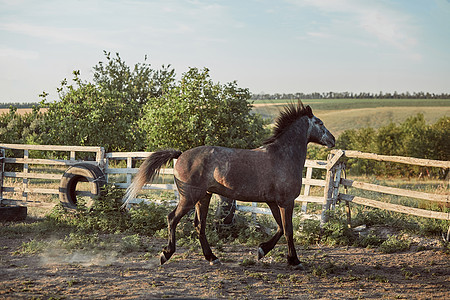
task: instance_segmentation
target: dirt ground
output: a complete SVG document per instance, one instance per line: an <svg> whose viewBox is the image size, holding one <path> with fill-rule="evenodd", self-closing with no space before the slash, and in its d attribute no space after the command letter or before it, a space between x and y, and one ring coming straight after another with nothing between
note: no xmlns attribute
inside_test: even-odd
<svg viewBox="0 0 450 300"><path fill-rule="evenodd" d="M450 299L450 257L439 249L439 243L433 240L420 245L416 241L408 252L385 254L372 249L349 247L339 247L335 248L316 246L305 249L297 247L300 259L304 264L305 270L296 270L286 265L284 257L286 246L281 244L275 248L272 255L256 262L256 248L238 245L228 245L214 251L223 264L211 266L204 260L200 250L180 247L170 261L161 267L158 263L158 254L166 241L155 238L150 239L150 252L123 254L113 251L99 253L75 252L59 249L52 249L33 255L17 254L17 249L31 238L25 235L20 239L11 239L0 237L0 299L152 299L156 298L211 299L358 299Z"/></svg>

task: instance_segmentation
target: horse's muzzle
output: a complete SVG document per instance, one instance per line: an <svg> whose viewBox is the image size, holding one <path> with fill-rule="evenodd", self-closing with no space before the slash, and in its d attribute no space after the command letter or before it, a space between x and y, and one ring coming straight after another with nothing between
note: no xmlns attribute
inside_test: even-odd
<svg viewBox="0 0 450 300"><path fill-rule="evenodd" d="M326 134L325 137L325 145L329 148L333 148L335 145L335 137L331 134Z"/></svg>

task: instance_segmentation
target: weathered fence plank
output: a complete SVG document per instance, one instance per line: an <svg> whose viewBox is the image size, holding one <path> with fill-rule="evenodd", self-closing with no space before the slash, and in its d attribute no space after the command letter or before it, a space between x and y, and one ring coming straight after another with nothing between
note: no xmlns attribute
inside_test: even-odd
<svg viewBox="0 0 450 300"><path fill-rule="evenodd" d="M397 188L384 186L373 184L357 181L346 179L341 179L341 184L345 186L357 188L365 190L383 193L414 198L427 200L439 202L450 202L449 195L436 194L432 194L423 192L413 191Z"/></svg>
<svg viewBox="0 0 450 300"><path fill-rule="evenodd" d="M108 167L105 171L106 174L135 174L140 170L137 168L128 168L130 167L124 168L110 168ZM169 168L162 168L159 173L161 175L173 175L173 169Z"/></svg>
<svg viewBox="0 0 450 300"><path fill-rule="evenodd" d="M17 172L4 172L4 176L6 177L19 178L38 179L45 179L60 180L62 176L62 174L58 174L40 173L35 173Z"/></svg>
<svg viewBox="0 0 450 300"><path fill-rule="evenodd" d="M400 163L416 165L429 167L450 168L450 161L445 161L425 159L397 156L392 156L382 155L371 153L364 153L359 151L351 150L345 150L344 152L346 157L354 158L369 159L379 161Z"/></svg>
<svg viewBox="0 0 450 300"><path fill-rule="evenodd" d="M351 195L343 194L339 194L339 199L354 203L372 207L382 209L418 216L422 217L439 219L446 220L450 220L450 213L439 212L422 209L403 206L401 205L383 202L361 197Z"/></svg>
<svg viewBox="0 0 450 300"><path fill-rule="evenodd" d="M70 166L74 165L78 163L88 163L97 165L96 161L74 160L49 159L40 159L26 158L28 159L22 158L5 158L5 163L29 164L46 165L53 165Z"/></svg>
<svg viewBox="0 0 450 300"><path fill-rule="evenodd" d="M96 152L101 151L102 147L96 146L74 146L52 145L41 145L19 144L10 144L0 143L0 148L8 149L21 150L30 150L53 151L66 151L89 152Z"/></svg>

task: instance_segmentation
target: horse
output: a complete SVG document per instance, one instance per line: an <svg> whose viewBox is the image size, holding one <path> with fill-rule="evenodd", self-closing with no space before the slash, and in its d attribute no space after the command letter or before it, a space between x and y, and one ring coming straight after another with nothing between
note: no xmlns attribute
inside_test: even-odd
<svg viewBox="0 0 450 300"><path fill-rule="evenodd" d="M295 199L300 193L302 185L302 174L306 158L308 142L313 142L331 148L335 146L335 139L320 119L314 116L310 106L305 106L299 100L297 104L291 103L285 107L276 120L272 136L265 141L261 147L254 149L238 149L215 146L200 146L183 152L173 149L162 150L152 153L143 163L124 196L124 207L133 198L146 183L152 182L162 166L177 158L174 168L174 180L178 189L180 198L176 208L168 214L168 245L163 250L160 256L161 265L168 261L176 249L175 233L177 224L183 216L195 207L194 223L205 259L212 265L221 263L213 253L206 238L205 230L207 214L212 194L217 194L232 199L249 202L263 202L267 203L278 226L276 233L271 239L260 244L258 250L258 260L271 251L284 233L287 242L288 250L286 263L297 268L302 268L294 246L292 219Z"/></svg>

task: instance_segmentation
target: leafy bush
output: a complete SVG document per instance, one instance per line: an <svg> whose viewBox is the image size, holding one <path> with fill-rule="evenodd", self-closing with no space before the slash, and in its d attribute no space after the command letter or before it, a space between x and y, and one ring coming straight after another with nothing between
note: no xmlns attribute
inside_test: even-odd
<svg viewBox="0 0 450 300"><path fill-rule="evenodd" d="M383 239L382 239L374 233L372 232L369 233L369 234L363 237L356 241L355 245L361 247L376 247L383 243Z"/></svg>
<svg viewBox="0 0 450 300"><path fill-rule="evenodd" d="M152 203L145 203L141 202L138 206L131 209L129 213L130 213L129 227L128 231L134 232L145 235L149 236L153 236L157 231L163 229L167 227L167 221L166 217L170 211L169 207L164 205Z"/></svg>
<svg viewBox="0 0 450 300"><path fill-rule="evenodd" d="M139 121L139 127L147 136L146 144L148 150L152 151L163 148L175 148L183 151L200 145L214 145L241 148L250 148L259 146L268 133L264 126L264 122L260 116L251 114L250 94L247 89L238 88L236 82L223 85L213 83L209 76L209 70L205 68L202 72L195 68L191 68L188 72L184 73L179 83L175 85L159 97L152 97L143 108L143 116Z"/></svg>
<svg viewBox="0 0 450 300"><path fill-rule="evenodd" d="M320 221L316 220L305 220L301 222L298 230L294 231L294 238L299 243L307 246L312 244L321 243L332 246L345 245L349 245L353 244L356 238L351 229L348 228L346 221L346 215L340 210L330 212L329 221L321 227L320 225Z"/></svg>
<svg viewBox="0 0 450 300"><path fill-rule="evenodd" d="M145 246L141 238L138 234L133 234L135 235L131 235L123 237L121 241L120 247L120 251L123 253L129 253L134 252L141 251L145 250Z"/></svg>
<svg viewBox="0 0 450 300"><path fill-rule="evenodd" d="M40 143L41 126L43 115L38 106L33 106L33 109L31 113L19 114L16 107L10 107L10 111L7 113L2 113L0 116L0 141L3 143L32 144L36 144Z"/></svg>
<svg viewBox="0 0 450 300"><path fill-rule="evenodd" d="M47 221L52 223L66 226L74 228L79 232L90 233L123 233L140 234L149 236L153 236L157 231L167 227L166 217L169 211L168 206L151 203L141 203L127 211L122 208L122 199L124 195L124 190L108 185L102 189L101 195L95 199L93 206L90 208L86 208L81 201L76 212L67 211L60 205L56 206L47 217Z"/></svg>
<svg viewBox="0 0 450 300"><path fill-rule="evenodd" d="M48 106L48 110L44 116L41 127L42 133L42 141L47 144L91 146L104 146L106 151L116 151L137 150L142 148L142 135L137 129L136 123L139 116L140 106L135 102L128 103L122 97L122 93L115 91L105 91L93 84L84 82L79 77L79 72L75 72L74 85L67 85L67 81L63 81L60 90L60 101L46 103L43 100L43 105Z"/></svg>
<svg viewBox="0 0 450 300"><path fill-rule="evenodd" d="M392 123L377 130L370 128L364 128L357 130L347 130L340 135L337 141L337 148L363 151L386 155L395 155L440 160L450 160L450 139L447 138L450 134L450 117L443 117L434 124L430 125L426 124L423 114L418 114L409 118L399 125ZM347 164L347 168L354 174L404 176L416 176L420 174L426 174L444 177L446 176L446 172L439 168L431 168L415 166L407 166L403 164L391 163L379 163L371 160L355 159L348 159Z"/></svg>
<svg viewBox="0 0 450 300"><path fill-rule="evenodd" d="M394 235L390 235L387 240L382 243L381 244L378 249L384 253L391 253L404 251L409 249L411 244L411 241L399 238L398 237Z"/></svg>

